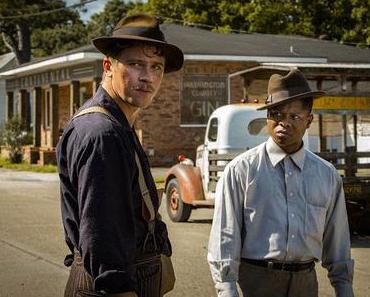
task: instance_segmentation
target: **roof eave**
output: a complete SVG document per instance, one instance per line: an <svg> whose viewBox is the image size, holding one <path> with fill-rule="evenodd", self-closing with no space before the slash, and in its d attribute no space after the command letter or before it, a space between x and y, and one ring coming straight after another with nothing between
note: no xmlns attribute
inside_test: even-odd
<svg viewBox="0 0 370 297"><path fill-rule="evenodd" d="M281 63L282 62L275 63L266 62L260 64L264 66L281 67L286 67L307 68L333 68L352 69L370 69L370 63L322 63L318 64L314 63Z"/></svg>
<svg viewBox="0 0 370 297"><path fill-rule="evenodd" d="M62 56L41 61L30 64L23 66L17 67L17 68L0 73L3 78L7 78L14 77L26 74L30 74L38 72L45 70L49 70L59 68L63 65L63 67L97 60L102 60L104 56L100 53L80 52L81 53L76 53Z"/></svg>
<svg viewBox="0 0 370 297"><path fill-rule="evenodd" d="M202 61L244 61L249 62L247 61L262 63L327 63L327 57L299 57L277 56L250 56L246 55L242 56L238 55L226 55L204 54L185 54L184 57L185 60Z"/></svg>

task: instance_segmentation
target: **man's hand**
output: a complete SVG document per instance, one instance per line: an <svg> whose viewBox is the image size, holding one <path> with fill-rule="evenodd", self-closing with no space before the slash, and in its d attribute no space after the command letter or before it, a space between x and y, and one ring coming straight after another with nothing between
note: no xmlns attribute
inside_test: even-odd
<svg viewBox="0 0 370 297"><path fill-rule="evenodd" d="M138 297L136 293L137 292L132 291L132 292L119 293L113 294L108 294L107 297Z"/></svg>

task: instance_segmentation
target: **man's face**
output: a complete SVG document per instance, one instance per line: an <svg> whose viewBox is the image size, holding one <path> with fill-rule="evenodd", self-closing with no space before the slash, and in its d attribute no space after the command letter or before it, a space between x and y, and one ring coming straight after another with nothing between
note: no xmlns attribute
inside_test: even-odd
<svg viewBox="0 0 370 297"><path fill-rule="evenodd" d="M280 146L286 153L292 153L298 150L302 144L302 139L306 130L312 121L313 117L308 110L304 109L303 105L301 100L295 100L283 105L278 106L268 109L267 129L274 142Z"/></svg>
<svg viewBox="0 0 370 297"><path fill-rule="evenodd" d="M110 70L106 73L111 76L111 88L115 95L130 105L139 108L144 108L150 104L159 89L164 73L164 65L165 61L164 57L157 54L158 48L146 45L137 45L122 50L116 59L110 59L111 63Z"/></svg>

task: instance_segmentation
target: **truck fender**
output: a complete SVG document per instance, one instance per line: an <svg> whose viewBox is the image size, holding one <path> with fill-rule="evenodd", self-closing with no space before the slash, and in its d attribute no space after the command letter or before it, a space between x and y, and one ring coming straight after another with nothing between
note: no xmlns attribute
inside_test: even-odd
<svg viewBox="0 0 370 297"><path fill-rule="evenodd" d="M167 188L167 184L171 179L176 178L178 181L181 193L181 197L183 201L188 204L192 204L194 200L205 200L202 182L200 169L194 166L187 165L181 164L176 164L170 168L166 175L165 180L165 189Z"/></svg>

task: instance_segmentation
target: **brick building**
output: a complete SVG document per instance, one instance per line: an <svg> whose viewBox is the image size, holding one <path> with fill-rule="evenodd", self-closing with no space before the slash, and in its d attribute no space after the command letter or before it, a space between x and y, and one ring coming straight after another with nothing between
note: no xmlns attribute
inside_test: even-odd
<svg viewBox="0 0 370 297"><path fill-rule="evenodd" d="M370 94L367 81L370 81L370 51L343 45L334 42L302 37L259 34L221 34L195 28L163 23L162 28L169 42L176 44L184 51L185 61L183 69L175 73L166 74L160 90L151 107L142 111L142 115L135 126L141 141L154 166L173 165L179 152L194 157L196 146L203 142L206 122L211 112L219 106L239 101L245 97L262 99L265 95L268 77L271 73L284 71L289 67L300 68L310 80L314 87L326 89L333 95L345 95L346 93L357 96ZM93 95L101 80L102 70L101 64L103 56L90 45L59 55L43 58L10 70L0 73L6 80L6 119L16 114L24 118L33 134L33 145L25 148L26 157L30 162L49 163L55 161L55 147L66 123L74 112L82 103Z"/></svg>

